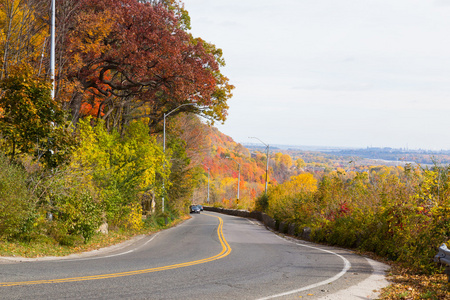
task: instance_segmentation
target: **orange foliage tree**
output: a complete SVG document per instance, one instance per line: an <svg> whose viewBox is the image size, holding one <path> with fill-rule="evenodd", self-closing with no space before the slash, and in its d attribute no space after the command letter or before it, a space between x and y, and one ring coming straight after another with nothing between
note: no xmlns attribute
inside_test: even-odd
<svg viewBox="0 0 450 300"><path fill-rule="evenodd" d="M220 73L219 67L224 64L221 51L212 45L192 36L186 32L180 16L173 11L170 6L159 1L144 2L133 0L124 0L120 6L113 0L80 0L78 14L72 19L73 29L68 35L67 40L66 54L70 59L69 68L66 75L67 81L76 83L82 88L74 91L69 104L73 114L77 114L84 103L91 101L88 113L97 108L97 116L105 119L108 126L119 128L126 125L132 119L145 118L153 131L158 131L156 125L162 121L164 114L185 103L192 103L197 105L185 106L173 113L172 117L184 111L193 112L215 120L225 121L227 107L226 101L231 95L232 86L228 83L228 79ZM96 97L85 96L85 90Z"/></svg>

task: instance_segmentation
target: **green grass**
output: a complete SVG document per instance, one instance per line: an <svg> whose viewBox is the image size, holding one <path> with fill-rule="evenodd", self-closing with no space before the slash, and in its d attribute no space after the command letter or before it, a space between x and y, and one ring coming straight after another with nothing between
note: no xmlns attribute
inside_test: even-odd
<svg viewBox="0 0 450 300"><path fill-rule="evenodd" d="M64 256L72 254L95 250L117 244L125 241L139 234L151 234L168 227L174 226L190 217L186 216L179 219L176 219L166 226L161 226L149 228L137 232L129 230L110 230L108 235L97 233L86 243L77 243L73 246L63 246L49 238L42 238L38 241L34 241L29 243L16 241L0 241L0 256L5 256L10 257L14 256L19 257L34 258L48 256Z"/></svg>

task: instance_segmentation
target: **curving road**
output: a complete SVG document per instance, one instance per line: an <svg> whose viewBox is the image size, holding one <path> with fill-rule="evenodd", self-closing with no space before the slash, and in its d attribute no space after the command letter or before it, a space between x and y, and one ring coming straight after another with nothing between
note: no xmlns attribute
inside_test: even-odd
<svg viewBox="0 0 450 300"><path fill-rule="evenodd" d="M99 251L73 259L58 259L21 262L14 260L0 260L0 299L271 299L297 299L301 296L310 299L338 299L339 293L349 299L351 288L372 280L373 267L368 260L344 250L328 248L300 241L284 239L269 231L256 221L208 212L204 212L177 226L154 235L145 237L125 247L107 252ZM363 299L370 291L362 290L354 294L354 299Z"/></svg>

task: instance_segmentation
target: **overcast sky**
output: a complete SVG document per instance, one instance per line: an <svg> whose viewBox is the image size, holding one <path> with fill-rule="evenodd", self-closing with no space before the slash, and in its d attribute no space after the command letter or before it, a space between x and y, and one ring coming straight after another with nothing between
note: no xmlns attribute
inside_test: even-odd
<svg viewBox="0 0 450 300"><path fill-rule="evenodd" d="M191 17L192 33L223 49L227 65L222 71L236 87L230 103L229 116L225 124L217 128L240 143L258 142L247 137L254 136L269 144L354 147L387 147L417 149L450 149L450 0L196 0L183 0Z"/></svg>

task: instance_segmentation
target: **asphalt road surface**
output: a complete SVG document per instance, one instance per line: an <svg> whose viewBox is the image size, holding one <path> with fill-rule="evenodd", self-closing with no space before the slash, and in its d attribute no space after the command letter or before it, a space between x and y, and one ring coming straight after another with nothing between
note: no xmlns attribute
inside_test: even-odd
<svg viewBox="0 0 450 300"><path fill-rule="evenodd" d="M309 299L370 299L373 289L386 283L373 284L375 279L380 280L383 276L374 277L374 267L372 261L345 250L284 238L268 230L257 221L209 212L203 212L175 227L107 251L97 251L62 259L0 259L0 299L273 299L297 299L301 297Z"/></svg>

